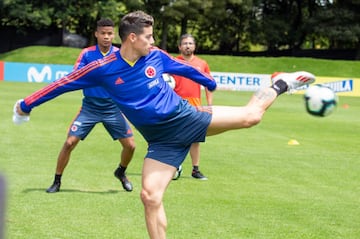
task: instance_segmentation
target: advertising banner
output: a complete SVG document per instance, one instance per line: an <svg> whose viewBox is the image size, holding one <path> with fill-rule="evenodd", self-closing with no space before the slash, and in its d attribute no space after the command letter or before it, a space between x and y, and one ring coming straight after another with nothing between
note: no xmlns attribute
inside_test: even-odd
<svg viewBox="0 0 360 239"><path fill-rule="evenodd" d="M322 84L327 86L333 90L335 91L338 96L360 96L360 79L358 78L350 78L330 77L316 77L316 84ZM299 91L299 93L304 93L304 91Z"/></svg>
<svg viewBox="0 0 360 239"><path fill-rule="evenodd" d="M238 73L216 72L210 72L216 81L218 86L217 89L220 90L252 91L255 91L261 88L268 87L271 85L270 74L252 74ZM327 86L336 92L340 96L360 96L360 78L352 78L330 77L316 77L316 84L322 84ZM295 93L299 94L303 94L306 87L303 87L303 88Z"/></svg>
<svg viewBox="0 0 360 239"><path fill-rule="evenodd" d="M45 83L49 83L64 76L73 70L73 65L64 65L46 64L24 63L4 62L4 76L3 80L8 81L24 82Z"/></svg>
<svg viewBox="0 0 360 239"><path fill-rule="evenodd" d="M39 83L49 83L62 77L69 73L73 70L73 65L67 65L45 64L25 63L3 62L0 61L0 80L20 82ZM235 73L225 72L211 72L211 74L217 83L217 90L249 91L255 91L261 88L268 87L271 85L270 74ZM316 77L316 84L324 84L331 88L340 96L360 96L360 78L326 77L319 77ZM302 90L298 90L297 94L303 94L306 87Z"/></svg>
<svg viewBox="0 0 360 239"><path fill-rule="evenodd" d="M264 74L239 73L217 72L211 72L211 74L214 78L217 83L217 89L220 90L225 90L248 91L255 91L259 89L260 88L262 88L270 86L270 75Z"/></svg>

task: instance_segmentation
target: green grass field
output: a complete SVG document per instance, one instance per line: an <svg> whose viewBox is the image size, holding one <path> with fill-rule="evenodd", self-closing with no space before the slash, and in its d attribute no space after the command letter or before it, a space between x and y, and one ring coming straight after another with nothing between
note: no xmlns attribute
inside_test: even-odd
<svg viewBox="0 0 360 239"><path fill-rule="evenodd" d="M356 239L360 238L360 177L359 146L360 124L360 100L354 97L340 97L340 103L335 113L325 118L317 118L306 114L301 95L282 95L266 114L261 124L253 128L228 132L221 135L209 137L201 149L202 154L201 169L209 177L209 181L196 181L190 177L191 161L188 157L183 165L184 171L180 179L171 183L164 200L168 218L168 238L175 239L197 238L212 239L219 238L240 239ZM54 194L45 193L46 188L52 183L58 153L66 137L67 127L81 105L81 92L68 93L35 109L32 113L30 122L20 126L14 125L11 120L13 103L43 86L39 84L0 82L0 116L1 120L0 171L7 179L6 238L13 239L123 238L136 239L148 238L144 220L143 208L139 196L141 185L141 172L142 162L147 146L141 136L135 131L137 147L134 158L128 169L128 175L134 185L134 192L126 193L112 174L119 161L120 144L111 139L101 125L97 126L84 142L78 145L63 176L61 192ZM244 105L250 96L248 92L216 91L214 97L214 105ZM295 139L301 144L294 146L287 145L290 139ZM345 103L350 108L342 108ZM298 64L303 64L297 59Z"/></svg>

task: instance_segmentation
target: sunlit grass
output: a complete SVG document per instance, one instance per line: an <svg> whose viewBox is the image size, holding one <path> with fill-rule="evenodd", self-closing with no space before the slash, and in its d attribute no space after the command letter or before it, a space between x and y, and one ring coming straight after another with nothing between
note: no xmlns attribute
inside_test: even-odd
<svg viewBox="0 0 360 239"><path fill-rule="evenodd" d="M171 183L165 196L164 202L168 217L168 238L178 239L189 238L201 238L298 239L360 239L360 187L359 135L360 101L354 97L341 97L339 106L333 115L325 118L312 117L306 113L301 95L283 95L265 115L261 124L251 129L233 131L209 138L201 147L201 170L210 179L205 182L193 180L190 175L191 163L188 157L183 165L184 171L180 179ZM61 192L54 194L45 193L46 188L52 183L58 153L66 137L67 128L81 105L82 92L68 93L33 110L30 123L16 127L11 120L13 103L43 86L43 84L0 82L0 133L0 173L6 177L7 193L5 224L7 239L87 238L121 238L138 239L147 238L143 209L139 196L141 185L141 168L147 145L138 132L134 130L137 147L134 158L128 169L128 175L134 185L134 191L130 193L124 192L113 173L119 161L120 145L112 140L101 125L97 126L84 142L79 143L64 174ZM321 76L360 77L359 62L317 60L302 58L259 58L216 56L202 56L207 59L213 71L255 73L270 73L274 71L307 70ZM0 55L0 59L7 61L64 64L73 64L81 49L72 48L30 47ZM250 92L218 91L214 95L214 105L244 105L250 97ZM295 146L287 145L292 138L301 143ZM342 108L342 104L347 104L349 108Z"/></svg>
<svg viewBox="0 0 360 239"><path fill-rule="evenodd" d="M341 97L340 101L349 105L347 109L339 107L334 114L326 118L317 118L306 114L301 95L283 95L266 114L261 124L251 129L233 131L208 138L206 143L202 145L201 169L210 180L203 182L190 178L191 166L190 158L183 163L184 171L180 179L171 183L164 199L168 217L168 238L258 238L275 239L280 238L355 239L360 238L358 223L360 219L359 197L360 166L358 145L360 104L357 98ZM135 129L136 148L135 156L128 169L128 174L134 185L134 192L126 193L112 174L119 160L120 144L112 140L101 125L97 126L87 139L77 147L64 174L61 192L51 195L44 192L52 182L58 153L65 139L68 125L81 104L81 92L68 93L33 110L30 123L16 127L11 121L12 105L16 100L40 88L42 84L0 82L0 93L3 97L0 114L2 135L0 145L0 172L5 175L8 186L6 221L7 239L30 238L38 239L57 238L147 238L142 206L139 196L141 185L141 168L147 145ZM237 105L245 104L251 93L217 91L215 95L215 104ZM301 144L293 147L287 144L290 139L295 139Z"/></svg>

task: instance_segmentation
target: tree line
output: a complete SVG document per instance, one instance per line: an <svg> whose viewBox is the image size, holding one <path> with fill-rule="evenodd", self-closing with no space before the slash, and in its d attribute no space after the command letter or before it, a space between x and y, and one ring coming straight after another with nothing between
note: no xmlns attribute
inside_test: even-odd
<svg viewBox="0 0 360 239"><path fill-rule="evenodd" d="M248 51L264 50L271 51L307 49L360 49L360 1L356 0L218 0L126 0L122 1L112 0L72 0L54 1L32 0L4 0L0 2L1 16L0 28L15 27L17 34L25 35L30 32L45 29L59 29L63 31L79 34L87 38L90 44L94 43L93 31L99 18L111 18L117 24L122 16L131 11L143 10L155 17L155 44L168 51L177 51L177 42L180 35L184 33L190 33L194 35L197 41L197 48L201 51L217 51L230 54Z"/></svg>

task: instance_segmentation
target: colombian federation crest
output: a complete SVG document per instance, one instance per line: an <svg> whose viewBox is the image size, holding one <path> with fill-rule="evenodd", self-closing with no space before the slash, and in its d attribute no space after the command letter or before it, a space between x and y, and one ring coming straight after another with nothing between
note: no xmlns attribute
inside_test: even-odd
<svg viewBox="0 0 360 239"><path fill-rule="evenodd" d="M145 75L149 78L154 78L156 75L156 69L152 66L148 66L145 70Z"/></svg>
<svg viewBox="0 0 360 239"><path fill-rule="evenodd" d="M73 124L71 127L71 131L74 132L76 132L78 130L78 126Z"/></svg>

